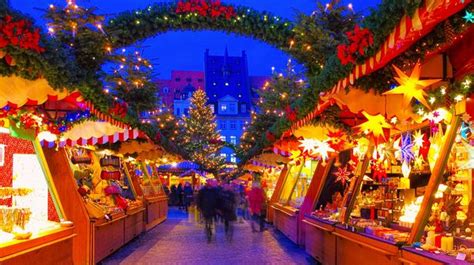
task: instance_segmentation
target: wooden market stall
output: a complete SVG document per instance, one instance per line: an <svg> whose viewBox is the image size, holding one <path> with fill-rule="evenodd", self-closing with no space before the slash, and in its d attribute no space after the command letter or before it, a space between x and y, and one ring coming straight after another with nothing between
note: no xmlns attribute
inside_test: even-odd
<svg viewBox="0 0 474 265"><path fill-rule="evenodd" d="M2 114L0 114L0 217L0 264L72 264L73 241L79 232L75 224L65 210L64 206L67 202L57 194L61 183L54 180L37 136L38 126L43 122L43 118L37 111L37 107L49 99L75 101L78 96L74 93L54 91L43 78L31 81L15 76L10 77L0 77L1 90L9 93L0 93L0 106Z"/></svg>
<svg viewBox="0 0 474 265"><path fill-rule="evenodd" d="M305 216L306 251L323 264L456 264L471 260L471 232L470 223L472 190L469 183L472 176L469 151L472 147L470 142L471 120L469 113L470 99L465 100L465 96L471 92L471 79L463 64L455 64L451 58L433 53L420 64L414 64L404 73L396 67L398 87L381 95L371 91L366 91L353 87L348 91L336 88L322 98L323 102L332 102L340 108L349 125L354 127L359 138L350 152L355 166L349 173L349 184L344 187L334 186L334 178L330 174L321 187L313 214ZM427 101L425 92L417 97L413 92L425 90L445 96L447 88L456 91L456 87L463 87L465 94L457 94L440 106L434 103L439 99L432 95ZM415 97L420 102L418 111L409 103ZM459 44L470 40L471 31ZM456 69L465 69L461 76ZM461 52L460 48L453 47L457 52ZM470 62L471 55L464 59ZM339 152L341 162L343 152ZM343 162L338 168L345 167Z"/></svg>
<svg viewBox="0 0 474 265"><path fill-rule="evenodd" d="M147 230L152 229L152 228L166 220L167 216L168 208L168 198L164 190L162 182L157 173L155 164L151 164L141 163L144 169L144 174L148 179L150 181L155 193L154 194L155 196L146 200L147 204L146 227Z"/></svg>
<svg viewBox="0 0 474 265"><path fill-rule="evenodd" d="M106 122L81 123L80 127L74 127L59 140L59 146L63 141L65 146L56 148L50 148L51 144L46 141L43 149L47 162L51 169L53 179L60 184L58 188L58 196L66 201L64 205L64 210L77 225L78 235L75 239L73 257L76 264L95 264L115 251L144 231L144 207L142 198L138 195L132 184L132 179L126 174L126 170L123 166L123 158L109 151L98 150L93 146L87 144L97 143L98 137L101 141L117 139L133 138L138 136L138 131L128 131L118 128L113 128ZM72 137L76 134L82 135L81 146L76 145L77 138ZM114 137L114 134L123 134L127 137ZM108 126L111 131L101 130ZM88 126L86 130L83 126ZM108 132L103 135L104 131Z"/></svg>

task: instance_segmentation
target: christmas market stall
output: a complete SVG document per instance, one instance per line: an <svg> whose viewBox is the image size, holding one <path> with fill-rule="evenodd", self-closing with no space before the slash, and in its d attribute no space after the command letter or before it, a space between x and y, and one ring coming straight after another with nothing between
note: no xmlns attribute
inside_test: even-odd
<svg viewBox="0 0 474 265"><path fill-rule="evenodd" d="M135 189L143 196L146 208L145 215L145 228L148 230L154 227L165 220L166 220L168 208L168 198L164 190L163 181L158 172L158 168L159 163L176 162L180 161L179 156L171 154L150 142L143 142L132 141L128 142L122 143L119 152L128 156L136 153L136 158L127 159L129 160L126 165L129 173L135 181L133 181Z"/></svg>
<svg viewBox="0 0 474 265"><path fill-rule="evenodd" d="M339 109L338 122L352 129L346 132L354 147L338 153L339 163L335 163L320 190L312 215L305 215L306 251L323 264L454 264L471 260L470 200L472 191L469 182L472 177L469 152L472 143L470 134L471 126L472 61L474 57L471 50L473 30L469 15L473 4L453 1L438 2L427 1L416 10L418 18L404 17L377 54L360 64L356 64L349 76L337 82L331 90L321 95L317 110L327 103L335 104ZM405 35L414 32L423 33L408 41ZM443 38L439 39L439 29L445 34Z"/></svg>
<svg viewBox="0 0 474 265"><path fill-rule="evenodd" d="M46 160L51 169L52 176L55 182L60 183L58 189L58 195L65 200L64 209L77 226L78 234L74 241L74 260L79 263L93 264L101 260L141 233L144 228L144 207L142 199L132 185L133 181L126 172L123 156L110 150L102 149L93 145L112 143L122 140L133 139L139 136L139 131L130 129L126 126L108 119L111 122L101 121L85 121L74 126L60 136L55 138L50 135L40 135Z"/></svg>
<svg viewBox="0 0 474 265"><path fill-rule="evenodd" d="M37 135L49 131L58 132L54 124L48 117L42 105L49 101L66 101L73 102L82 101L77 92L59 92L52 89L45 79L27 80L17 76L6 77L2 75L0 82L2 89L0 93L0 225L0 264L42 264L46 263L65 264L72 264L73 241L77 235L78 230L74 220L63 207L68 203L58 192L61 184L54 179Z"/></svg>
<svg viewBox="0 0 474 265"><path fill-rule="evenodd" d="M293 132L291 136L284 138L274 145L276 152L288 152L290 155L285 176L281 174L281 189L277 201L271 205L274 212L273 220L275 227L286 235L294 242L300 244L304 244L304 231L302 228L302 221L304 216L314 209L315 200L320 184L321 179L326 175L334 159L330 159L330 154L336 150L332 147L338 148L330 143L327 135L330 134L331 128L327 127L311 126L304 126Z"/></svg>

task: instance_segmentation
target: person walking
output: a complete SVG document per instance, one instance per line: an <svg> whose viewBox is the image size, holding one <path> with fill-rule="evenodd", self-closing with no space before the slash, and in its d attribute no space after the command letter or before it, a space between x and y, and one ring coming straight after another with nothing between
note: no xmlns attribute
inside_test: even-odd
<svg viewBox="0 0 474 265"><path fill-rule="evenodd" d="M193 189L190 183L188 182L186 182L184 186L184 191L183 189L184 197L184 207L187 214L190 206L193 201Z"/></svg>
<svg viewBox="0 0 474 265"><path fill-rule="evenodd" d="M207 238L209 244L212 238L212 232L213 220L216 215L216 211L218 200L218 193L216 188L212 187L211 183L209 180L204 187L199 191L197 198L197 206L201 213L205 221L205 231Z"/></svg>
<svg viewBox="0 0 474 265"><path fill-rule="evenodd" d="M237 218L236 213L236 209L237 201L235 192L233 191L233 187L229 184L223 184L222 189L219 194L219 210L224 222L224 228L227 241L232 241L233 233L233 223Z"/></svg>
<svg viewBox="0 0 474 265"><path fill-rule="evenodd" d="M250 210L252 217L251 227L253 232L256 232L255 224L257 223L259 224L260 232L264 232L264 218L262 213L264 212L263 208L265 204L265 199L266 201L265 195L261 187L260 188L260 183L256 181L252 181L252 188L248 193L248 199Z"/></svg>

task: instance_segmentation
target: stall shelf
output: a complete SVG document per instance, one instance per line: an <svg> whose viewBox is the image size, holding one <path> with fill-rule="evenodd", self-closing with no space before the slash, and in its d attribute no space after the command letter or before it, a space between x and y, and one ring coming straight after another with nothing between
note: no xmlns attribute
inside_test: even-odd
<svg viewBox="0 0 474 265"><path fill-rule="evenodd" d="M0 219L0 264L72 264L73 240L78 232L77 227L72 222L66 221L70 217L63 209L65 202L59 197L57 191L60 184L53 179L40 145L33 133L25 131L10 124L9 119L0 119L0 169L0 209L2 217Z"/></svg>
<svg viewBox="0 0 474 265"><path fill-rule="evenodd" d="M304 232L301 223L304 215L310 212L313 205L321 175L323 175L329 165L308 160L298 165L290 165L288 171L284 179L278 202L274 203L272 206L274 213L274 226L294 242L298 244L304 244Z"/></svg>
<svg viewBox="0 0 474 265"><path fill-rule="evenodd" d="M156 199L152 201L150 199L148 202L148 208L152 211L149 211L146 218L147 222L146 228L148 230L163 222L167 219L168 207L168 198L164 190L162 182L160 178L155 164L149 164L144 167L148 169L144 171L146 175L147 174L152 184L155 189L157 195Z"/></svg>
<svg viewBox="0 0 474 265"><path fill-rule="evenodd" d="M121 157L113 156L115 171L111 172L107 168L102 169L97 152L91 150L95 148L69 147L64 147L57 150L50 148L43 148L47 162L51 169L53 179L60 184L58 190L59 197L65 199L64 210L76 224L78 231L78 235L74 242L73 260L75 264L95 264L120 248L143 231L144 227L143 221L144 211L143 203L131 187L132 181L120 166ZM106 174L118 173L117 178L123 186L121 194L108 195L104 193L106 183L102 177L102 171ZM85 193L80 193L88 189L83 185L79 172L89 172L91 176L90 182L96 187ZM84 164L73 162L72 150L81 150L82 158L91 159ZM125 201L127 206L119 205ZM94 202L94 200L100 201L100 205ZM128 199L123 199L122 194Z"/></svg>

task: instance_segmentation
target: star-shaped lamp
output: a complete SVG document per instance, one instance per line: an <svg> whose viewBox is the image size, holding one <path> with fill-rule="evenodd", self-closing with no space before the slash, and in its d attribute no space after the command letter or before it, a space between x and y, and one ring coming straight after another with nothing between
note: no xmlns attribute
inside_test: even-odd
<svg viewBox="0 0 474 265"><path fill-rule="evenodd" d="M464 17L463 17L466 21L467 22L474 23L474 14L472 12L466 11L466 13Z"/></svg>
<svg viewBox="0 0 474 265"><path fill-rule="evenodd" d="M376 115L371 115L364 111L361 113L366 117L367 121L357 126L355 126L367 135L372 135L375 143L377 145L379 141L386 141L388 137L389 131L393 127L386 120L384 116L380 114Z"/></svg>
<svg viewBox="0 0 474 265"><path fill-rule="evenodd" d="M417 100L422 104L429 109L431 109L428 103L425 98L427 95L424 89L429 86L440 81L441 79L420 80L421 70L421 66L418 62L413 69L410 76L407 75L397 67L394 64L393 66L398 76L393 78L400 84L395 88L382 94L385 95L403 94L403 106L406 107L408 106L413 98Z"/></svg>

